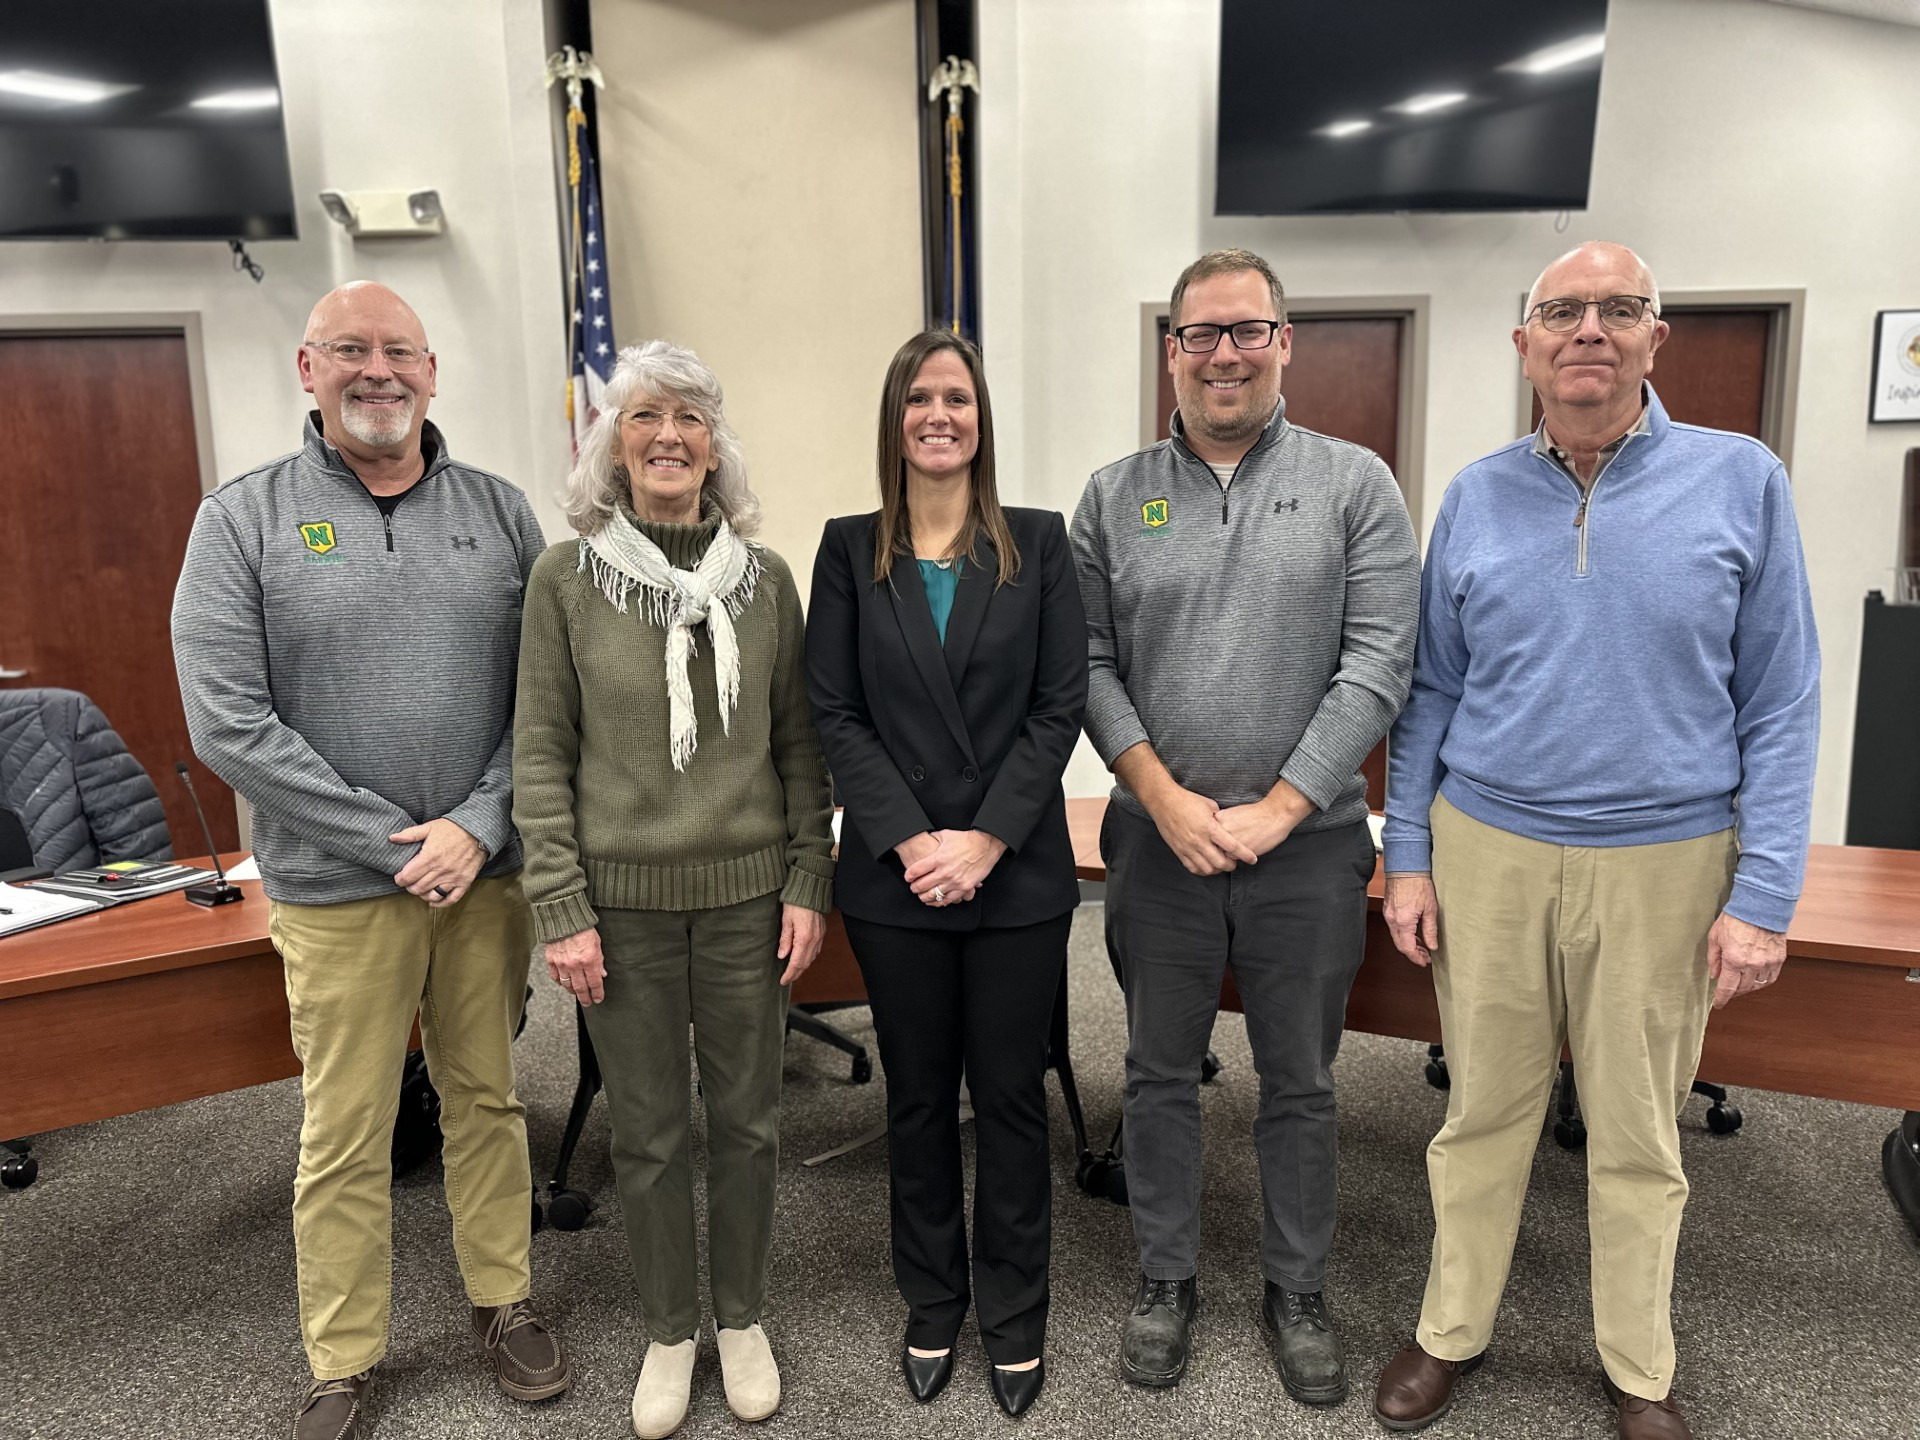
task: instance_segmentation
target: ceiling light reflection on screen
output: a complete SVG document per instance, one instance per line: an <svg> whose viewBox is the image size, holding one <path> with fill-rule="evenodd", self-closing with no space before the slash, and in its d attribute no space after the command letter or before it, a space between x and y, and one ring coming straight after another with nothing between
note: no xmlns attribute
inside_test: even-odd
<svg viewBox="0 0 1920 1440"><path fill-rule="evenodd" d="M93 104L127 93L140 87L113 84L73 77L54 75L27 69L0 71L0 93L70 104Z"/></svg>
<svg viewBox="0 0 1920 1440"><path fill-rule="evenodd" d="M1415 116L1431 113L1463 102L1469 98L1467 92L1425 92L1386 108L1403 114Z"/></svg>
<svg viewBox="0 0 1920 1440"><path fill-rule="evenodd" d="M1601 56L1605 48L1605 33L1596 33L1561 42L1541 49L1501 67L1504 70L1535 75L1550 73Z"/></svg>
<svg viewBox="0 0 1920 1440"><path fill-rule="evenodd" d="M191 108L215 110L247 110L276 108L281 100L276 88L262 87L221 92L200 97L190 102Z"/></svg>
<svg viewBox="0 0 1920 1440"><path fill-rule="evenodd" d="M1345 119L1320 127L1315 133L1330 138L1340 139L1366 132L1372 128L1374 122L1364 119Z"/></svg>

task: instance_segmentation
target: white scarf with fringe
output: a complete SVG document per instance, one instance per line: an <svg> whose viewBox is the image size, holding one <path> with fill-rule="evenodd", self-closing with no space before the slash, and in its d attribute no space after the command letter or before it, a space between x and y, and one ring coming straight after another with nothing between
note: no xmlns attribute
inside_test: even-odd
<svg viewBox="0 0 1920 1440"><path fill-rule="evenodd" d="M734 621L751 604L762 566L757 556L722 517L701 562L692 570L673 568L657 545L618 511L601 528L580 542L579 571L590 571L595 585L623 615L628 610L627 594L637 586L644 591L647 619L667 631L665 653L670 709L671 758L675 769L682 772L697 748L697 725L687 663L695 651L694 627L706 622L714 646L717 696L723 732L730 733L730 718L739 694L740 666Z"/></svg>

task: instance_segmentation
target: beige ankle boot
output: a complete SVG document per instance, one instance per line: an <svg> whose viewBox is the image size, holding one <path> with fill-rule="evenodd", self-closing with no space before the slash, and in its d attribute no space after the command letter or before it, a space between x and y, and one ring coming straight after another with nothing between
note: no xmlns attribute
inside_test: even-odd
<svg viewBox="0 0 1920 1440"><path fill-rule="evenodd" d="M765 1420L777 1411L781 1397L780 1375L762 1327L756 1323L742 1329L716 1329L715 1333L722 1369L725 1392L730 1408L739 1419L749 1422Z"/></svg>
<svg viewBox="0 0 1920 1440"><path fill-rule="evenodd" d="M678 1344L667 1345L657 1342L649 1343L633 1395L631 1415L635 1435L642 1440L662 1440L673 1433L685 1419L689 1407L691 1378L697 1351L697 1336Z"/></svg>

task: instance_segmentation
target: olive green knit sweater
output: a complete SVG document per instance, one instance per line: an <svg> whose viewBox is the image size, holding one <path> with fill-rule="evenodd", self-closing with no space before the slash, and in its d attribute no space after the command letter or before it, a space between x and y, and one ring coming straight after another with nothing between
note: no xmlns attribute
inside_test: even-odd
<svg viewBox="0 0 1920 1440"><path fill-rule="evenodd" d="M671 767L664 629L648 620L644 598L632 593L622 614L580 569L581 542L570 540L547 548L533 568L525 595L514 735L514 821L526 849L523 879L540 941L556 941L596 925L596 907L689 911L730 905L779 890L785 901L825 913L831 905L831 793L805 690L803 614L791 572L779 555L757 548L760 571L751 602L735 619L742 679L737 705L723 731L716 693L713 648L705 625L698 626L688 673L696 704L697 748L683 772ZM639 524L676 568L692 568L708 547L716 521L690 525Z"/></svg>

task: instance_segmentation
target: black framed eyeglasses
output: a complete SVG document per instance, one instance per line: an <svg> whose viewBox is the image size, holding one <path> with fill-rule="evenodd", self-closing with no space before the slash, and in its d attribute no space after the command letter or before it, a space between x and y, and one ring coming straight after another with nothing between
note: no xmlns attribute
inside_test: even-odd
<svg viewBox="0 0 1920 1440"><path fill-rule="evenodd" d="M1544 329L1553 333L1569 333L1581 328L1588 307L1596 308L1602 327L1611 330L1628 330L1638 325L1655 303L1650 297L1622 294L1595 300L1580 300L1569 296L1541 301L1529 310L1526 319L1538 317Z"/></svg>
<svg viewBox="0 0 1920 1440"><path fill-rule="evenodd" d="M1180 327L1173 332L1182 350L1188 353L1210 353L1217 349L1222 335L1230 335L1236 348L1243 351L1268 348L1284 322L1262 319L1240 321L1227 326L1208 324L1193 324Z"/></svg>

